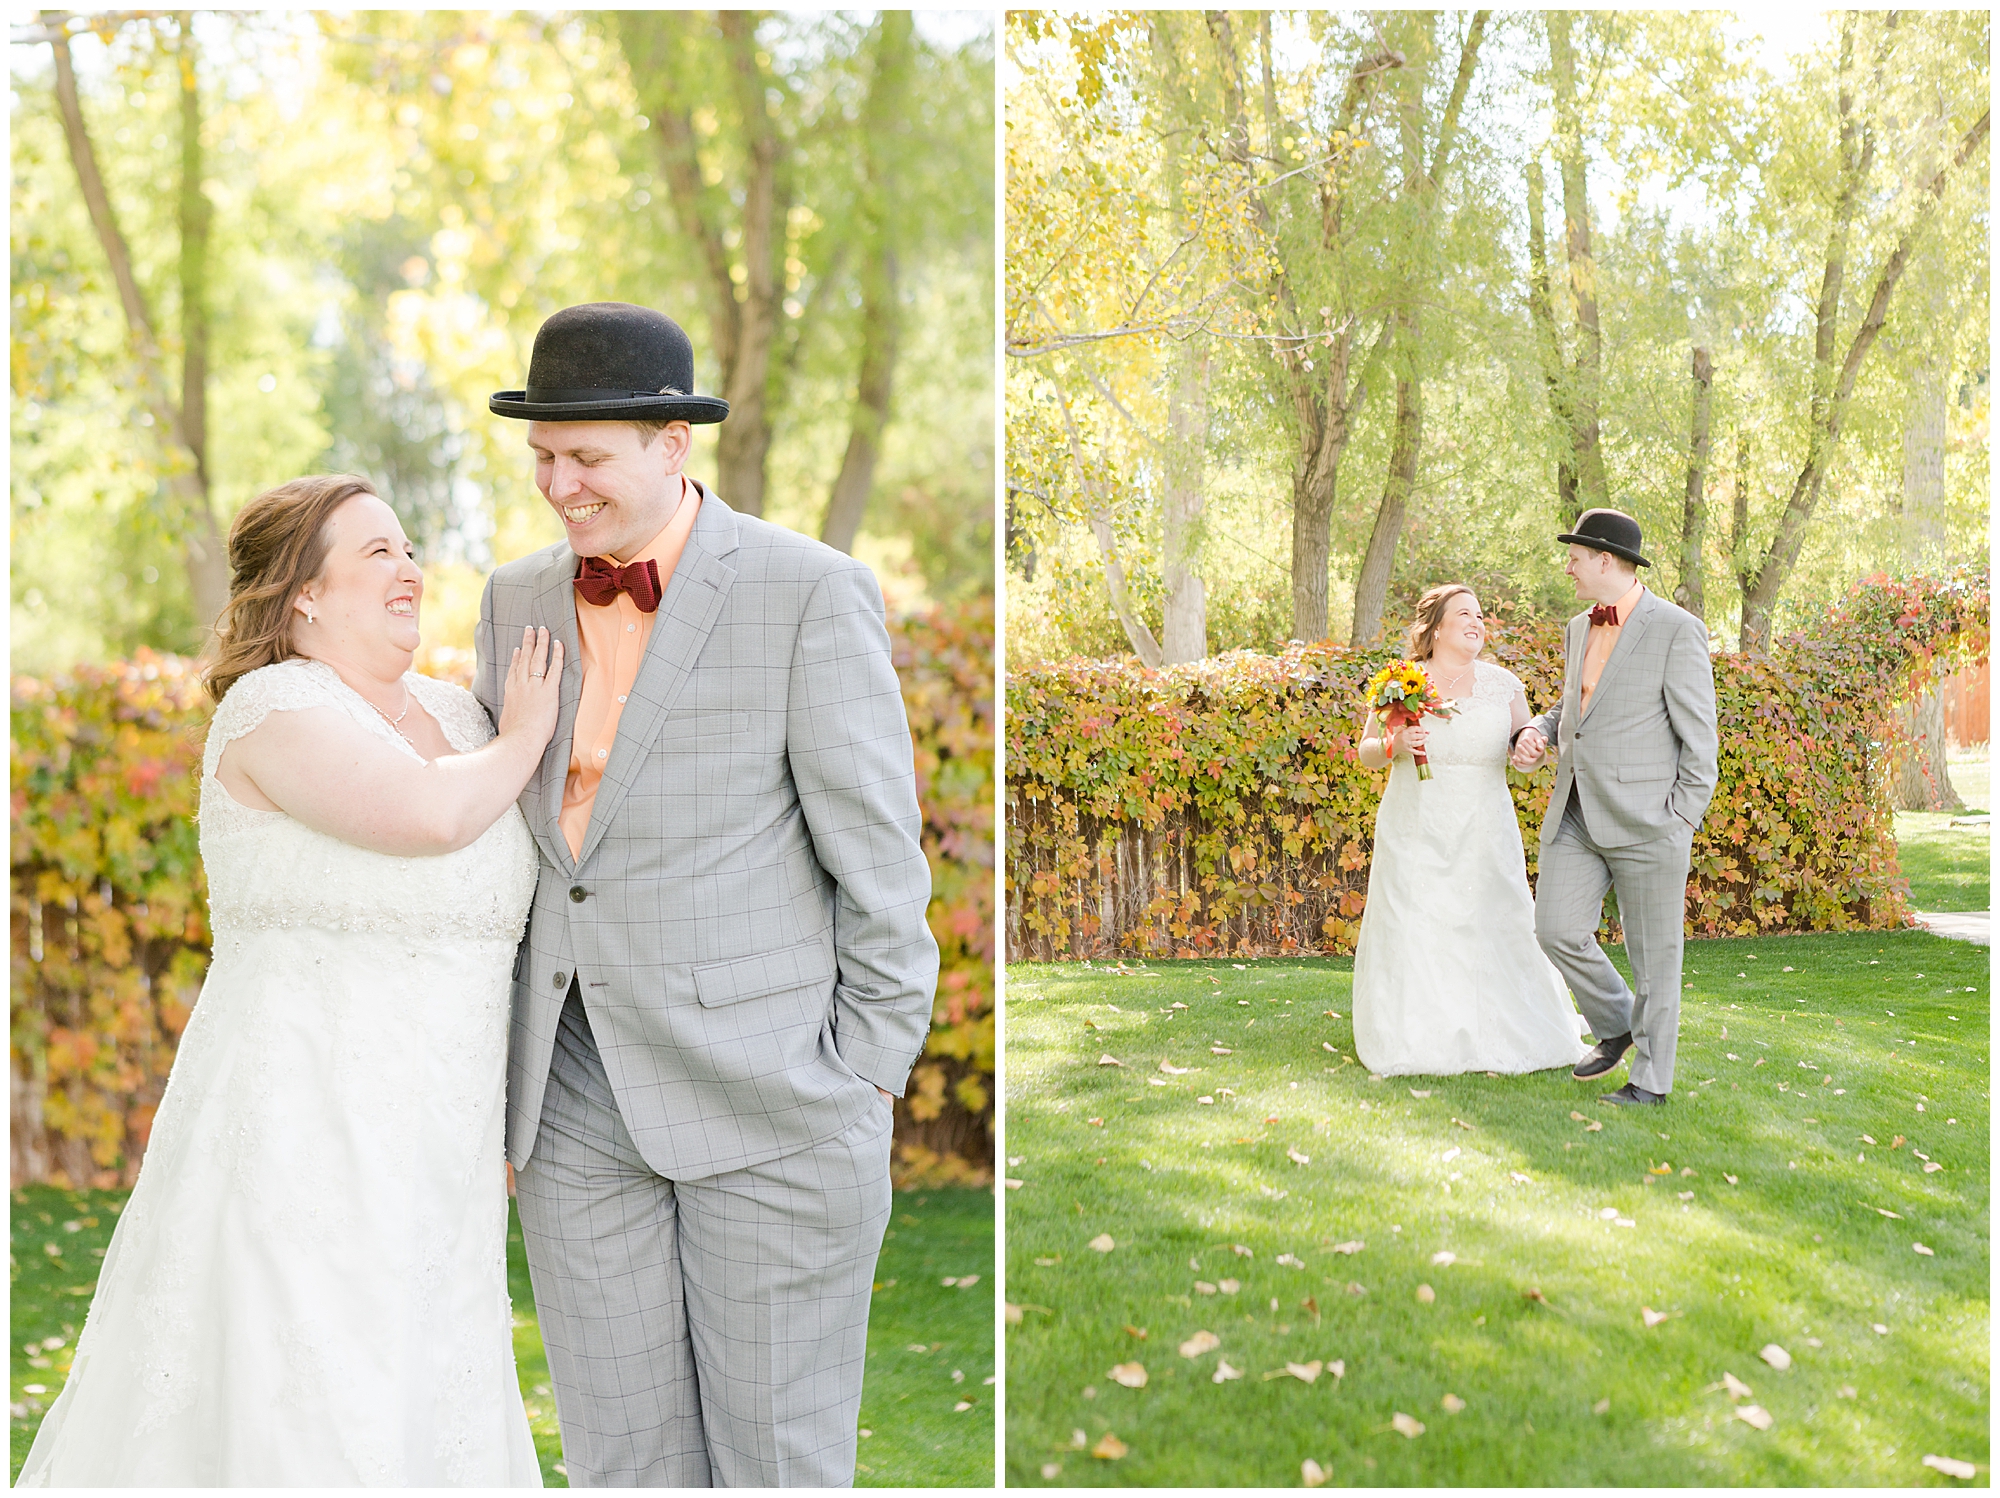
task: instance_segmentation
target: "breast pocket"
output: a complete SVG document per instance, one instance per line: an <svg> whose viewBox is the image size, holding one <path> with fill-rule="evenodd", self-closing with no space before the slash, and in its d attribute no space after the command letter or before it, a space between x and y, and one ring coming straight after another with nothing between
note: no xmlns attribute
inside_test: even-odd
<svg viewBox="0 0 2000 1498"><path fill-rule="evenodd" d="M742 738L749 733L750 715L745 711L705 711L669 717L662 727L659 740L662 745L671 746L699 740L710 742Z"/></svg>

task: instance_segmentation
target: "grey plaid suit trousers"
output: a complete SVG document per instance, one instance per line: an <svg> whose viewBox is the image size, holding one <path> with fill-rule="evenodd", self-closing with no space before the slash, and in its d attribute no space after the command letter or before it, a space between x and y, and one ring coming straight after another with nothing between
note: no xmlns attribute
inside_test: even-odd
<svg viewBox="0 0 2000 1498"><path fill-rule="evenodd" d="M1718 752L1712 668L1702 621L1646 591L1625 623L1586 708L1581 702L1581 672L1590 628L1587 612L1570 619L1566 636L1567 664L1562 702L1533 724L1558 751L1557 779L1543 820L1536 892L1536 930L1539 944L1564 977L1598 1040L1629 1033L1634 1043L1630 1082L1650 1092L1671 1092L1677 1046L1687 877L1691 843L1716 784ZM1606 889L1615 887L1636 989L1628 986L1594 939Z"/></svg>
<svg viewBox="0 0 2000 1498"><path fill-rule="evenodd" d="M705 489L693 530L665 591L606 766L580 854L574 857L557 822L582 681L570 551L561 543L495 571L482 604L475 692L497 719L506 662L525 625L546 625L566 648L559 723L538 775L521 798L543 867L517 966L510 1047L508 1145L573 1485L844 1485L851 1483L869 1291L887 1215L890 1105L877 1088L900 1094L927 1035L938 964L908 728L872 573L829 547L731 510Z"/></svg>

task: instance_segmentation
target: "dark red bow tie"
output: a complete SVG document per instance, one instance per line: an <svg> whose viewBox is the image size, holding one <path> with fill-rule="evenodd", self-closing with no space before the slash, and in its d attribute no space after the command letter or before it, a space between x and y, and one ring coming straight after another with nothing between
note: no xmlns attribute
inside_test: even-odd
<svg viewBox="0 0 2000 1498"><path fill-rule="evenodd" d="M585 557L574 583L577 592L584 601L597 606L610 605L620 591L628 593L639 610L648 614L656 611L661 600L662 592L657 563L649 557L621 567L598 557Z"/></svg>
<svg viewBox="0 0 2000 1498"><path fill-rule="evenodd" d="M1590 615L1591 626L1603 625L1618 626L1620 622L1616 605L1601 604L1593 606Z"/></svg>

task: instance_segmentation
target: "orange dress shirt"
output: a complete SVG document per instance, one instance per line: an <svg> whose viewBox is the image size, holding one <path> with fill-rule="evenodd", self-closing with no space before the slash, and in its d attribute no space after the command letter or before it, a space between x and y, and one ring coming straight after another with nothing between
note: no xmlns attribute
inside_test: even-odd
<svg viewBox="0 0 2000 1498"><path fill-rule="evenodd" d="M1616 624L1597 624L1590 627L1581 676L1581 705L1586 708L1604 667L1613 651L1622 629L1623 622L1629 618L1643 591L1643 585L1636 580L1628 592L1614 604L1620 622Z"/></svg>
<svg viewBox="0 0 2000 1498"><path fill-rule="evenodd" d="M622 709L643 660L656 614L640 611L628 593L621 592L607 605L593 605L575 595L583 681L558 822L574 857L580 857L600 781L614 741ZM696 519L701 490L683 478L682 500L659 534L629 558L607 558L620 566L651 557L657 566L663 597Z"/></svg>

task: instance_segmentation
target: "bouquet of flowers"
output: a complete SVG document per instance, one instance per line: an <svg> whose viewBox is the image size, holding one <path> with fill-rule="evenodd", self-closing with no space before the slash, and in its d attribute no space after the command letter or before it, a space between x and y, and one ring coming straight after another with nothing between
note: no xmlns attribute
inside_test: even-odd
<svg viewBox="0 0 2000 1498"><path fill-rule="evenodd" d="M1458 712L1457 702L1442 698L1435 692L1423 667L1415 661L1398 660L1383 668L1370 682L1366 691L1366 702L1369 710L1382 716L1387 733L1415 724L1425 715L1448 719ZM1421 747L1412 750L1420 781L1432 778L1427 756Z"/></svg>

